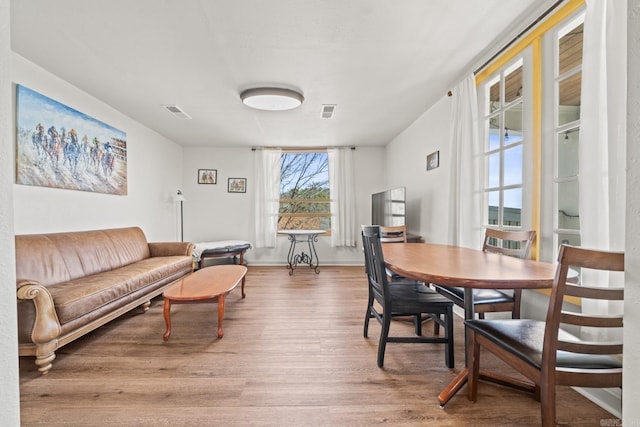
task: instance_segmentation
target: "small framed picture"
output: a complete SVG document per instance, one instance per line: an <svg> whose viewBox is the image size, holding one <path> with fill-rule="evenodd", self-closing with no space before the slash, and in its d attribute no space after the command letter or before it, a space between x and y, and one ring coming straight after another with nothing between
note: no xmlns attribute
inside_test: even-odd
<svg viewBox="0 0 640 427"><path fill-rule="evenodd" d="M229 178L228 181L228 192L231 193L246 193L246 178Z"/></svg>
<svg viewBox="0 0 640 427"><path fill-rule="evenodd" d="M198 184L216 184L217 182L217 170L215 169L198 169Z"/></svg>
<svg viewBox="0 0 640 427"><path fill-rule="evenodd" d="M426 161L426 170L428 171L436 168L439 167L439 151L435 151L427 156Z"/></svg>

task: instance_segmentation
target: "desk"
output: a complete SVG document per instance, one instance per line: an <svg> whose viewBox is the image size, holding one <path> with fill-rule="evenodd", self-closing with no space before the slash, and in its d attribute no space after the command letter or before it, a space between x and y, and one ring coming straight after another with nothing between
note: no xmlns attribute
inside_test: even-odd
<svg viewBox="0 0 640 427"><path fill-rule="evenodd" d="M287 235L290 242L291 242L287 258L289 273L290 276L298 264L308 264L310 268L314 270L316 274L319 274L319 261L315 247L315 242L317 242L318 235L327 233L325 230L283 230L278 232L278 234ZM297 243L307 243L309 254L305 254L303 250L300 254L295 254L295 248Z"/></svg>
<svg viewBox="0 0 640 427"><path fill-rule="evenodd" d="M393 243L382 245L386 264L389 269L403 276L427 283L464 287L465 291L465 320L474 318L473 288L510 289L539 289L552 287L556 268L553 264L521 259L465 248L445 245ZM468 374L469 348L466 344L465 367L451 383L438 397L440 405L444 406L467 381ZM505 377L484 373L480 377L487 380L529 391L532 391L524 382L516 383ZM467 336L465 327L465 342Z"/></svg>

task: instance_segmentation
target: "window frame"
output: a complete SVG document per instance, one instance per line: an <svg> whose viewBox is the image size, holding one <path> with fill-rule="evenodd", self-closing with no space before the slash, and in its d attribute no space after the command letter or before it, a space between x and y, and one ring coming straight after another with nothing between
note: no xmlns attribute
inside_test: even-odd
<svg viewBox="0 0 640 427"><path fill-rule="evenodd" d="M566 18L555 26L549 35L553 48L553 74L552 78L553 86L553 120L554 126L553 133L546 139L551 145L550 149L553 153L553 163L554 167L553 176L553 245L554 251L552 255L555 259L558 254L560 244L564 242L560 241L560 234L576 236L580 242L580 226L578 220L578 228L562 228L559 223L560 203L560 184L574 183L578 186L578 174L560 177L559 171L560 167L559 163L560 157L558 140L570 132L578 131L578 157L580 148L579 139L581 124L581 117L579 113L576 119L564 123L560 123L560 84L574 76L582 72L582 63L560 74L560 59L559 42L562 36L568 33L579 25L584 23L585 11L580 10ZM575 196L579 201L579 193Z"/></svg>
<svg viewBox="0 0 640 427"><path fill-rule="evenodd" d="M553 179L553 155L548 149L542 150L543 134L546 140L554 122L547 120L547 111L543 111L542 99L555 99L552 91L553 87L547 84L543 85L543 71L546 79L549 67L554 65L549 61L543 61L543 53L548 51L550 38L545 36L554 29L585 9L585 0L569 0L564 4L560 6L551 14L522 36L500 55L476 73L476 83L478 88L490 77L530 46L531 50L532 65L530 70L532 87L530 100L531 104L531 141L531 192L525 196L525 201L528 197L531 204L531 229L536 230L538 238L534 241L531 251L532 258L553 262L556 249L553 246L553 221L549 214L551 210L549 205L553 196L549 195ZM478 89L478 99L484 91ZM550 164L552 169L549 173Z"/></svg>
<svg viewBox="0 0 640 427"><path fill-rule="evenodd" d="M509 61L504 61L499 68L494 68L491 74L486 76L483 80L477 83L478 90L479 120L480 131L483 147L482 152L484 168L483 199L483 226L505 230L518 230L531 228L532 214L531 198L526 196L532 191L532 133L531 110L532 106L530 93L532 93L531 48L525 47L518 55L514 55ZM504 154L507 150L522 146L522 178L519 184L504 184ZM504 114L517 104L521 104L522 118L522 136L521 141L516 143L504 144L506 129ZM504 224L504 191L520 189L522 194L520 217L520 225L510 225ZM522 92L520 97L505 103L505 77L513 68L517 68L518 62L522 67ZM488 173L490 156L499 153L499 184L490 186ZM490 136L490 120L494 117L500 117L499 133L500 137L499 147L491 148L488 140ZM489 194L495 191L499 192L497 224L489 224ZM500 106L492 111L489 98L490 87L500 80Z"/></svg>

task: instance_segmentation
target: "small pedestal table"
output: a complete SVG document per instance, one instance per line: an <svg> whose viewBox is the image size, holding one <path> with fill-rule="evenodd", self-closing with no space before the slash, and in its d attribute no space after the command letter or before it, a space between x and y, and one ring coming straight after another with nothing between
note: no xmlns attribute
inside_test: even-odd
<svg viewBox="0 0 640 427"><path fill-rule="evenodd" d="M290 242L291 242L287 258L289 273L291 276L298 264L306 264L318 274L319 274L319 261L315 247L315 241L317 243L318 235L327 233L325 230L282 230L277 233L287 235ZM303 250L300 254L295 254L295 248L297 243L307 243L309 252L307 255Z"/></svg>

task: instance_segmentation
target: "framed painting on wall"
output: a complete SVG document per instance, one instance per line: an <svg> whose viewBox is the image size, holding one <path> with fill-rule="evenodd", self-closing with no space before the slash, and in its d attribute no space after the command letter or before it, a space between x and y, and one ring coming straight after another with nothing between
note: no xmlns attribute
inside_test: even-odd
<svg viewBox="0 0 640 427"><path fill-rule="evenodd" d="M198 169L198 184L217 184L217 170L215 169Z"/></svg>
<svg viewBox="0 0 640 427"><path fill-rule="evenodd" d="M434 169L438 167L439 167L439 151L436 151L427 156L427 163L426 167L427 171Z"/></svg>
<svg viewBox="0 0 640 427"><path fill-rule="evenodd" d="M127 150L126 133L24 86L16 84L16 183L20 184L121 195L127 195Z"/></svg>
<svg viewBox="0 0 640 427"><path fill-rule="evenodd" d="M229 178L228 181L228 192L231 193L246 193L246 178Z"/></svg>

